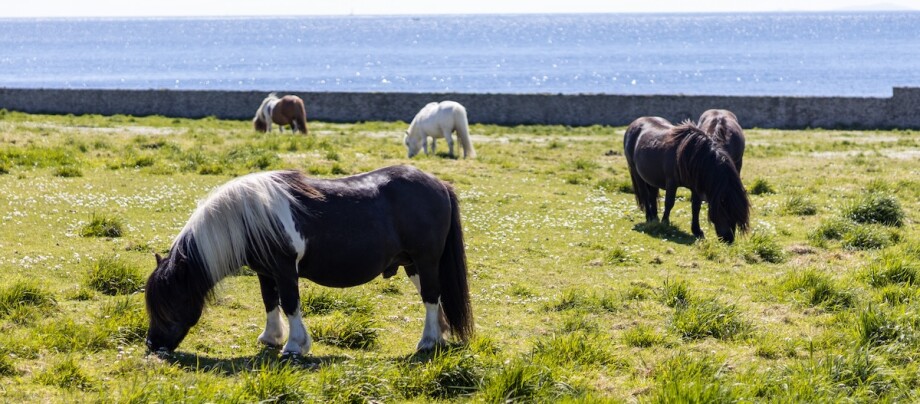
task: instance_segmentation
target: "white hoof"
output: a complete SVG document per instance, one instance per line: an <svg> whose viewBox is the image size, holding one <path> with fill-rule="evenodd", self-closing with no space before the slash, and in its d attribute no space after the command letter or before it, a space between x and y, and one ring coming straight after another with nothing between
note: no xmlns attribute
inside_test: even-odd
<svg viewBox="0 0 920 404"><path fill-rule="evenodd" d="M417 346L417 351L426 351L434 349L437 347L446 345L446 341L442 338L435 338L423 337L419 342Z"/></svg>
<svg viewBox="0 0 920 404"><path fill-rule="evenodd" d="M284 341L283 334L279 332L280 333L271 333L263 332L258 338L259 342L267 346L274 347L279 347L283 345Z"/></svg>

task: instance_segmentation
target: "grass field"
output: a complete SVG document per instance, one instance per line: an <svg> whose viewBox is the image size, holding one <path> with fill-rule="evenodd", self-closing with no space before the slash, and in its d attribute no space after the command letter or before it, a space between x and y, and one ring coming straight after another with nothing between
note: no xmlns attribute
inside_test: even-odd
<svg viewBox="0 0 920 404"><path fill-rule="evenodd" d="M709 238L698 242L689 233L689 192L680 190L671 227L642 224L643 215L635 205L622 152L623 128L473 125L477 160L454 160L441 155L406 159L402 139L405 123L310 124L310 136L253 133L248 122L201 119L29 115L0 110L0 402L101 402L410 401L739 402L918 401L920 382L920 234L915 226L920 200L920 135L910 131L748 130L743 180L752 200L752 231L730 246L716 242L711 225L703 224ZM396 164L411 164L453 183L460 194L477 336L468 343L421 355L414 352L423 324L423 306L406 276L377 280L357 288L338 290L301 282L305 320L315 339L311 355L287 362L255 342L265 321L257 279L245 270L221 284L217 298L173 356L146 356L143 340L147 323L141 286L154 266L153 252L164 253L197 204L215 186L245 172L294 167L319 177L338 177Z"/></svg>

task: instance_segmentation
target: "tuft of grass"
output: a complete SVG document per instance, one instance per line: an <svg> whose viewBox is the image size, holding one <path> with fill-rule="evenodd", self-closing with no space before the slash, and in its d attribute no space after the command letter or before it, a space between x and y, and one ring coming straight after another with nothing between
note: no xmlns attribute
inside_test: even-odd
<svg viewBox="0 0 920 404"><path fill-rule="evenodd" d="M130 297L123 297L104 302L96 319L95 326L95 331L111 341L116 345L127 345L144 341L148 328L148 319L144 309L144 305L137 299Z"/></svg>
<svg viewBox="0 0 920 404"><path fill-rule="evenodd" d="M306 392L309 387L300 373L295 367L281 366L276 363L263 363L258 367L243 373L240 381L236 383L237 388L235 396L242 401L268 403L299 403L309 401L310 396Z"/></svg>
<svg viewBox="0 0 920 404"><path fill-rule="evenodd" d="M606 262L610 264L617 265L633 262L634 260L631 256L628 251L623 248L619 246L613 246L610 250L606 252L604 258Z"/></svg>
<svg viewBox="0 0 920 404"><path fill-rule="evenodd" d="M688 285L685 280L674 280L666 279L663 284L659 296L660 301L667 306L672 308L684 306L688 304L691 297Z"/></svg>
<svg viewBox="0 0 920 404"><path fill-rule="evenodd" d="M24 307L40 309L46 309L52 307L56 304L55 300L52 294L39 287L33 283L24 281L19 281L0 290L0 317L6 316Z"/></svg>
<svg viewBox="0 0 920 404"><path fill-rule="evenodd" d="M629 180L617 179L609 178L605 178L597 181L597 187L605 191L610 192L615 192L627 194L632 194L634 193L631 181Z"/></svg>
<svg viewBox="0 0 920 404"><path fill-rule="evenodd" d="M129 294L140 291L144 284L144 280L141 270L122 260L116 257L109 256L101 258L93 264L86 277L85 284L90 288L98 291L104 294L111 295Z"/></svg>
<svg viewBox="0 0 920 404"><path fill-rule="evenodd" d="M468 350L462 349L446 349L436 351L431 359L418 368L405 369L402 373L409 375L410 380L407 384L414 386L412 395L423 395L429 398L441 400L470 396L481 388L486 370L479 357Z"/></svg>
<svg viewBox="0 0 920 404"><path fill-rule="evenodd" d="M561 332L565 333L580 332L595 332L599 331L599 326L593 319L586 315L579 313L565 317L561 328Z"/></svg>
<svg viewBox="0 0 920 404"><path fill-rule="evenodd" d="M615 312L620 309L620 305L616 297L609 295L587 294L578 290L565 290L557 301L549 303L544 307L548 310L555 311L574 310L584 312Z"/></svg>
<svg viewBox="0 0 920 404"><path fill-rule="evenodd" d="M399 398L390 380L396 379L394 369L378 362L358 361L323 367L320 372L319 376L323 401L338 403L356 403L387 402L394 401Z"/></svg>
<svg viewBox="0 0 920 404"><path fill-rule="evenodd" d="M830 310L836 310L851 307L855 301L852 293L837 286L828 275L812 270L805 270L807 271L790 273L782 283L783 289L790 292L796 292L804 295L804 299L807 304L813 306L820 306Z"/></svg>
<svg viewBox="0 0 920 404"><path fill-rule="evenodd" d="M350 349L367 349L375 347L378 342L378 330L373 319L368 316L360 314L344 315L340 313L336 313L323 321L319 321L314 325L310 327L315 341L325 343L333 346Z"/></svg>
<svg viewBox="0 0 920 404"><path fill-rule="evenodd" d="M814 244L823 245L825 241L832 240L841 240L846 233L854 226L852 222L845 220L837 218L821 222L813 231L809 233L809 238Z"/></svg>
<svg viewBox="0 0 920 404"><path fill-rule="evenodd" d="M775 192L774 187L766 180L762 178L756 178L752 184L747 188L749 194L753 195L757 195L774 194Z"/></svg>
<svg viewBox="0 0 920 404"><path fill-rule="evenodd" d="M68 358L59 362L46 371L40 373L35 376L36 381L44 385L53 386L68 390L78 390L85 391L95 389L96 382L86 374L84 370L80 367L73 358Z"/></svg>
<svg viewBox="0 0 920 404"><path fill-rule="evenodd" d="M728 387L722 380L724 376L723 367L718 365L709 357L697 358L685 353L680 353L656 366L654 372L655 383L647 402L652 403L724 403L737 401Z"/></svg>
<svg viewBox="0 0 920 404"><path fill-rule="evenodd" d="M313 288L310 292L301 298L301 309L304 314L309 315L326 315L337 311L350 314L356 313L361 314L371 314L373 305L367 298L340 292L325 288Z"/></svg>
<svg viewBox="0 0 920 404"><path fill-rule="evenodd" d="M113 238L120 237L124 234L123 229L123 225L120 219L103 215L98 216L94 213L91 218L90 222L82 227L80 233L82 237L106 237Z"/></svg>
<svg viewBox="0 0 920 404"><path fill-rule="evenodd" d="M651 327L644 325L639 325L623 331L622 338L625 344L632 347L645 348L657 345L664 343L665 339L664 336L658 333Z"/></svg>
<svg viewBox="0 0 920 404"><path fill-rule="evenodd" d="M844 207L843 212L844 217L857 223L870 224L878 224L899 227L903 225L905 217L905 213L898 202L893 196L876 193L868 193Z"/></svg>
<svg viewBox="0 0 920 404"><path fill-rule="evenodd" d="M577 395L579 390L569 385L556 380L552 372L549 368L528 363L521 360L516 360L506 365L498 372L487 378L480 397L486 402L493 403L538 402L551 402L569 396Z"/></svg>
<svg viewBox="0 0 920 404"><path fill-rule="evenodd" d="M4 377L15 376L19 374L19 371L17 370L13 361L9 356L0 352L0 377Z"/></svg>
<svg viewBox="0 0 920 404"><path fill-rule="evenodd" d="M729 246L715 238L706 238L702 239L699 239L694 242L694 246L706 260L716 262L721 262L724 260L724 256L728 254Z"/></svg>
<svg viewBox="0 0 920 404"><path fill-rule="evenodd" d="M785 215L802 216L811 216L817 214L817 205L810 199L801 195L792 195L784 200L780 208L780 212Z"/></svg>
<svg viewBox="0 0 920 404"><path fill-rule="evenodd" d="M83 173L78 167L70 166L62 166L56 168L53 173L56 177L69 178L83 177Z"/></svg>
<svg viewBox="0 0 920 404"><path fill-rule="evenodd" d="M795 348L795 346L787 341L780 340L772 336L766 336L758 341L755 347L754 354L761 358L773 360L785 357L788 358L794 358L797 354Z"/></svg>
<svg viewBox="0 0 920 404"><path fill-rule="evenodd" d="M869 224L871 225L856 225L851 227L843 235L841 243L844 248L850 250L868 250L881 249L894 244L895 241L892 233L882 226Z"/></svg>
<svg viewBox="0 0 920 404"><path fill-rule="evenodd" d="M890 313L879 308L873 305L869 305L858 313L855 324L855 331L860 343L867 345L874 346L881 345L895 341L902 335L902 329L892 317Z"/></svg>
<svg viewBox="0 0 920 404"><path fill-rule="evenodd" d="M874 287L882 287L893 284L898 284L915 285L920 279L920 265L917 260L905 255L890 251L886 251L866 268L864 276L867 282Z"/></svg>
<svg viewBox="0 0 920 404"><path fill-rule="evenodd" d="M691 300L689 304L677 306L672 319L671 325L680 336L685 339L697 339L711 337L722 340L730 340L747 333L750 328L750 324L742 318L742 314L735 305L726 305L714 299Z"/></svg>
<svg viewBox="0 0 920 404"><path fill-rule="evenodd" d="M771 263L782 263L785 259L785 253L781 247L776 241L774 237L762 231L755 231L747 239L742 246L743 256L748 263L766 262Z"/></svg>
<svg viewBox="0 0 920 404"><path fill-rule="evenodd" d="M613 360L613 355L605 348L609 345L607 339L596 333L576 332L572 332L536 340L532 354L535 361L543 363L549 366L565 362L567 367L579 365L586 366L602 365L609 363Z"/></svg>

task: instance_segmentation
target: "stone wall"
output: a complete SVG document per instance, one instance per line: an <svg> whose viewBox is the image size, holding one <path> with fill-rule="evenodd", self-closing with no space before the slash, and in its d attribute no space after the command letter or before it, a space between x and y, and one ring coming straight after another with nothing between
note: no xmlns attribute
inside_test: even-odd
<svg viewBox="0 0 920 404"><path fill-rule="evenodd" d="M420 93L340 93L336 92L296 93L306 102L308 119L336 122L379 121L410 121L418 110L428 102L450 99L465 104L471 122L509 125L526 124L556 124L582 126L598 124L618 126L627 125L637 117L648 115L662 116L674 122L690 119L695 120L707 108L722 108L734 111L744 127L779 128L858 128L865 129L920 128L920 88L905 88L895 87L891 98L844 97L718 96L654 95L604 95ZM0 108L31 113L64 114L120 114L140 116L155 115L192 118L211 116L227 119L251 119L266 93L259 91L114 90L70 89L26 89L0 88Z"/></svg>

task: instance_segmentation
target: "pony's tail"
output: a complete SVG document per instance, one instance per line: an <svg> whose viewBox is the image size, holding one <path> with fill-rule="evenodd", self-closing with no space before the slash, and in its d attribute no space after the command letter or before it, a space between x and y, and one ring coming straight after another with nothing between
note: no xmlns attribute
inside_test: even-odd
<svg viewBox="0 0 920 404"><path fill-rule="evenodd" d="M471 158L475 158L476 154L471 141L469 131L469 126L466 111L464 110L460 113L459 122L454 123L458 138L464 150L464 157Z"/></svg>
<svg viewBox="0 0 920 404"><path fill-rule="evenodd" d="M302 101L299 106L300 108L299 115L294 118L296 124L299 131L306 135L308 134L308 131L306 119L306 111Z"/></svg>
<svg viewBox="0 0 920 404"><path fill-rule="evenodd" d="M449 194L451 207L451 222L444 249L440 258L439 267L439 278L441 294L441 306L450 332L461 340L466 341L473 333L474 325L467 276L467 263L457 194L449 184L443 182Z"/></svg>
<svg viewBox="0 0 920 404"><path fill-rule="evenodd" d="M641 126L629 126L624 135L624 154L627 160L633 191L637 205L644 211L645 211L649 203L653 202L657 203L657 193L653 194L648 184L639 176L633 160L633 155L635 147L635 142L638 137L641 130Z"/></svg>
<svg viewBox="0 0 920 404"><path fill-rule="evenodd" d="M295 120L298 131L306 135L308 134L308 129L306 125L306 121L305 116L299 116L295 118Z"/></svg>

